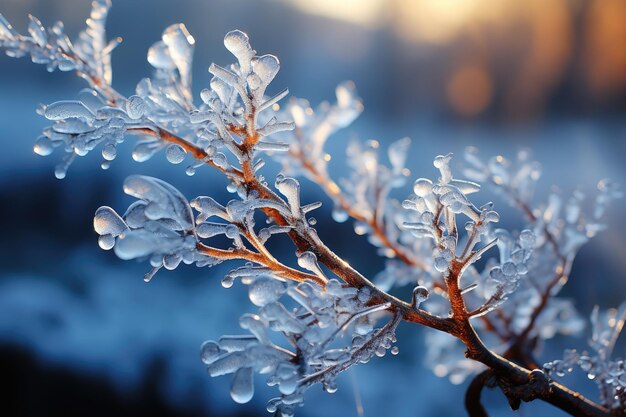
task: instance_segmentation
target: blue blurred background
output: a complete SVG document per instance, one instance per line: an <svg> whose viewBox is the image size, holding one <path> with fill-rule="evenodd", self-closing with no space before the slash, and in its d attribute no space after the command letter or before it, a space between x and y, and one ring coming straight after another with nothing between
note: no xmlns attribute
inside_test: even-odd
<svg viewBox="0 0 626 417"><path fill-rule="evenodd" d="M513 157L517 150L529 147L544 169L539 199L556 183L565 195L577 188L591 192L599 179L607 177L626 185L626 24L625 0L502 0L498 2L487 0L177 0L118 0L109 15L109 36L123 36L124 42L114 54L114 86L129 95L137 81L150 71L144 53L168 25L183 21L196 39L194 81L196 92L209 83L208 63L228 64L231 59L221 42L224 33L237 27L248 33L258 53L275 53L283 65L274 88L289 87L293 95L307 98L315 105L334 96L334 86L345 79L354 79L365 104L365 114L352 126L329 142L336 172L341 174L343 149L350 138L377 139L383 144L407 135L413 139L410 167L414 176L433 176L432 157L449 151L460 155L467 145L477 145L485 156L500 154ZM200 270L186 266L157 276L149 285L141 281L148 265L124 262L98 249L91 223L95 209L104 204L123 209L129 202L120 191L123 178L132 173L154 174L179 186L190 197L201 194L228 199L222 180L207 169L187 178L182 169L166 163L162 154L140 166L124 152L106 172L100 170L96 154L76 161L64 181L54 179L55 155L44 159L32 154L32 143L47 122L34 113L37 104L72 98L85 85L72 74L48 73L40 66L2 56L0 60L0 243L0 371L9 388L1 391L0 414L13 416L72 415L111 416L263 415L264 403L272 394L258 381L256 398L247 406L234 405L228 395L229 378L209 379L198 358L201 341L238 331L238 316L251 308L241 288L223 289L218 282L226 269ZM332 396L313 388L300 415L358 416L360 402L365 416L463 416L462 399L464 388L433 376L422 366L423 330L408 326L399 329L400 355L356 367L340 380L340 390ZM576 305L586 317L596 303L607 309L626 299L624 248L626 244L625 202L621 200L608 212L609 229L582 250L563 295L577 299ZM78 34L90 9L88 0L1 0L0 11L20 32L25 32L29 12L48 24L63 19L69 34ZM370 277L383 267L364 238L352 234L350 224L332 224L328 203L317 216L319 233L335 250ZM564 346L583 347L586 336L578 340L557 339L543 350L542 361L560 356ZM521 227L519 215L485 190L479 197L498 202L505 225ZM500 393L488 393L490 408L500 415L512 415ZM524 404L521 415L563 415L549 407ZM304 183L305 199L327 201L311 183ZM565 381L591 394L594 387L576 375Z"/></svg>

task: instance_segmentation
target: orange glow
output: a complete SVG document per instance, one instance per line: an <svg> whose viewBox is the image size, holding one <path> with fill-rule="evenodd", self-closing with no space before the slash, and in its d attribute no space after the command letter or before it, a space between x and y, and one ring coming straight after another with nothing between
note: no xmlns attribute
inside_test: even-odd
<svg viewBox="0 0 626 417"><path fill-rule="evenodd" d="M609 94L613 91L626 88L626 3L622 0L596 0L590 5L585 24L584 66L586 70L586 82L592 91L598 95Z"/></svg>
<svg viewBox="0 0 626 417"><path fill-rule="evenodd" d="M455 111L464 116L475 116L482 112L491 102L493 91L493 87L488 73L486 69L477 65L469 65L460 68L454 73L448 85L447 92L448 100Z"/></svg>
<svg viewBox="0 0 626 417"><path fill-rule="evenodd" d="M306 13L331 18L338 19L370 27L375 27L384 23L384 19L380 19L384 10L385 0L286 0L286 2Z"/></svg>
<svg viewBox="0 0 626 417"><path fill-rule="evenodd" d="M455 112L468 117L479 115L490 106L502 116L515 119L530 119L541 115L549 100L563 83L577 94L593 94L600 99L626 93L626 0L591 0L584 2L564 0L323 0L282 0L304 12L347 21L375 30L384 28L400 40L398 54L406 54L416 63L431 55L437 58L421 72L438 83L432 87L435 94L443 95ZM342 49L342 57L363 47L359 39L351 39L347 48L335 39L333 44ZM441 77L447 67L451 77ZM423 46L436 43L436 49ZM578 76L582 82L572 86ZM580 91L581 85L587 87L587 91Z"/></svg>
<svg viewBox="0 0 626 417"><path fill-rule="evenodd" d="M528 32L528 50L520 64L519 70L512 75L513 83L509 91L507 107L510 113L519 116L530 116L540 112L546 97L563 77L572 51L573 33L573 17L567 0L526 0L520 13L525 22Z"/></svg>
<svg viewBox="0 0 626 417"><path fill-rule="evenodd" d="M410 1L394 1L394 18L393 27L401 38L411 41L444 42L454 37L472 18L478 7L478 2L474 1L452 0L414 0Z"/></svg>

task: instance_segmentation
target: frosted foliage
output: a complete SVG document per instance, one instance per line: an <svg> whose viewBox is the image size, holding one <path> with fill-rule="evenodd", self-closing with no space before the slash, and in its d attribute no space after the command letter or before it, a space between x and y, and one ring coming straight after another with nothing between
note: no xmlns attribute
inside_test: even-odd
<svg viewBox="0 0 626 417"><path fill-rule="evenodd" d="M230 126L241 126L244 131L256 130L263 137L294 128L292 122L278 122L275 117L265 116L262 111L270 108L289 93L286 89L269 99L263 95L279 69L278 59L271 55L255 56L244 33L235 30L226 36L225 43L238 60L229 70L213 64L210 69L214 76L209 88L201 92L201 106L193 104L191 85L191 69L195 40L183 24L172 25L163 32L162 39L154 44L149 50L147 59L154 69L153 77L141 79L133 96L125 98L111 87L110 54L121 39L106 44L104 26L109 6L109 1L94 1L91 18L87 22L88 27L73 44L64 33L62 23L47 29L32 16L28 35L20 35L0 15L0 44L10 56L17 57L30 54L34 62L46 64L49 69L74 70L90 82L90 88L83 90L77 100L60 101L42 107L41 113L54 122L35 143L34 151L45 157L60 148L66 155L55 171L57 178L63 178L76 156L84 156L97 147L102 147L104 169L108 168L116 155L115 149L129 133L143 136L135 145L132 156L138 162L146 161L165 148L168 162L177 164L182 162L189 148L179 144L168 146L163 136L173 132L181 136L192 146L199 149L205 162L213 163L227 170L231 169L228 153L241 160L240 139L233 136ZM289 148L286 143L261 140L254 146L257 152L284 152ZM190 165L186 171L192 176L198 165ZM254 121L245 115L255 106ZM261 116L264 125L257 126L257 115Z"/></svg>
<svg viewBox="0 0 626 417"><path fill-rule="evenodd" d="M216 341L208 341L203 345L201 357L211 376L233 374L231 395L236 402L250 401L253 391L250 370L266 376L268 385L277 387L279 396L268 401L268 411L282 415L292 415L296 407L302 405L305 391L314 384L319 383L330 393L336 391L335 376L353 364L367 362L374 356L383 356L395 340L394 332L398 321L394 318L381 328L375 329L376 318L387 306L366 307L370 296L368 289L345 288L336 280L328 281L325 291L318 285L307 281L299 284L282 283L267 275L261 275L255 278L242 280L248 287L251 302L260 307L257 314L247 314L241 317L240 326L251 334L239 336L224 336ZM282 338L270 337L270 333L278 333Z"/></svg>
<svg viewBox="0 0 626 417"><path fill-rule="evenodd" d="M122 259L148 258L153 269L146 277L146 281L152 278L155 272L163 266L167 269L175 269L181 261L188 264L195 263L199 266L216 264L217 260L196 251L197 238L190 204L180 192L170 185L158 179L144 176L131 176L124 182L124 191L139 200L129 206L124 215L120 216L110 207L101 207L96 212L94 220L94 229L100 235L99 244L104 249L114 249L116 255Z"/></svg>
<svg viewBox="0 0 626 417"><path fill-rule="evenodd" d="M583 194L577 191L569 200L566 208L562 208L561 197L551 194L547 204L534 207L532 200L532 185L539 176L539 165L529 160L528 152L522 152L516 165L498 156L487 163L480 162L474 149L469 149L465 158L473 166L462 171L473 180L484 181L491 179L491 184L527 216L528 228L518 232L491 227L500 219L489 202L478 209L471 203L468 195L479 190L478 183L456 180L450 168L450 155L436 157L434 164L441 172L438 181L419 179L414 182L414 195L404 201L403 206L417 214L413 217L418 221L405 222L403 226L417 237L433 242L428 252L433 254L432 263L423 273L412 273L413 280L428 285L444 285L439 276L445 276L455 262L465 264L462 282L464 297L473 317L489 316L485 319L473 321L475 328L494 337L495 352L504 353L518 337L549 339L558 334L579 334L585 326L570 300L555 297L564 283L577 250L592 236L602 229L601 217L610 201L621 196L619 189L609 181L601 181L595 206L587 216L582 208ZM463 348L445 337L432 335L427 344L427 362L438 375L447 375L455 382L460 382L469 375L481 369L480 365L459 355ZM379 276L387 288L395 283L406 284L406 267L393 263ZM449 309L447 299L440 297L432 297L427 301L430 311L445 314ZM497 247L500 256L488 260L480 271L471 264L493 246ZM462 229L458 227L456 218L459 213L468 218ZM544 298L546 302L538 315L536 309ZM503 341L500 334L518 335ZM488 314L498 308L498 316ZM459 236L464 228L466 238Z"/></svg>
<svg viewBox="0 0 626 417"><path fill-rule="evenodd" d="M573 349L564 350L563 358L544 364L543 368L551 377L559 378L577 369L586 374L589 379L594 381L598 387L602 403L611 410L618 411L626 409L626 360L622 357L613 357L614 349L618 338L624 327L626 316L626 303L623 303L619 308L601 312L597 306L591 316L592 334L588 344L592 352L585 351L579 352Z"/></svg>
<svg viewBox="0 0 626 417"><path fill-rule="evenodd" d="M466 150L459 179L450 154L434 157L435 176L408 183L409 138L403 138L382 149L378 141L351 141L347 147L346 176L336 181L330 175L333 159L325 147L328 140L359 117L364 108L352 81L337 85L335 103L324 102L314 109L306 100L293 98L282 104L289 90L274 91L271 85L281 68L277 56L256 53L247 34L235 29L225 35L224 46L232 55L231 64L209 66L210 81L195 98L191 78L195 40L182 23L169 26L147 52L152 75L139 81L132 95L124 96L112 88L111 52L122 39L107 42L104 27L110 1L95 0L85 30L71 43L60 22L48 28L31 15L26 34L19 34L0 14L0 47L11 57L30 56L33 62L47 65L48 70L75 71L90 84L77 97L41 106L38 112L52 123L34 143L34 152L45 157L59 150L64 155L54 174L62 179L75 158L99 149L104 170L118 157L118 147L128 135L139 136L130 155L140 163L163 151L166 162L184 165L188 176L206 165L224 175L231 200L219 201L209 195L188 199L173 186L157 178L133 174L124 181L124 192L136 200L121 214L106 205L96 211L93 224L99 246L125 260L147 260L151 268L144 278L148 282L161 269L173 270L183 263L206 268L229 260L238 262L221 280L222 287L245 285L254 310L238 320L244 334L222 336L202 344L200 357L211 377L230 376L230 397L239 404L253 399L257 374L278 391L267 403L267 411L279 416L292 416L303 403L306 389L319 383L328 394L337 391L336 376L356 364L368 362L372 357L398 353L395 332L400 320L411 321L440 331L427 333L425 361L437 376L447 376L456 384L495 361L522 380L544 341L560 334L579 334L585 327L571 300L559 297L579 248L605 228L603 218L613 200L623 195L618 186L607 179L599 182L596 197L588 199L580 190L566 196L554 191L542 201L533 194L542 169L524 150L513 161L500 155L484 161L473 147ZM577 366L599 385L603 404L616 411L625 407L626 377L623 360L612 358L615 341L624 324L626 303L618 309L592 315L591 353L568 350L562 359L544 365L549 377L559 377ZM321 187L332 203L332 218L339 223L352 219L355 234L364 235L385 260L385 267L370 281L337 255L317 235L318 220L309 214L322 204L308 201L299 177L305 177ZM491 202L474 203L482 184L492 187L525 218L525 225L516 231L496 227L500 219ZM273 241L280 236L293 243L291 250L271 251ZM268 157L280 162L281 172L271 172ZM510 380L497 381L511 396ZM480 341L470 340L468 328L480 334ZM409 195L403 202L392 198L392 194ZM513 356L518 351L531 358Z"/></svg>

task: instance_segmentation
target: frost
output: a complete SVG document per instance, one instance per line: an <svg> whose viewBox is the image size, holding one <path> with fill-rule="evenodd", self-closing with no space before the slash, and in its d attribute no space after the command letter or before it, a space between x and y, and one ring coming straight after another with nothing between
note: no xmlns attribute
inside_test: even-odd
<svg viewBox="0 0 626 417"><path fill-rule="evenodd" d="M71 118L81 118L92 119L95 117L88 108L84 106L82 102L78 101L60 101L46 106L44 115L47 119L55 121L59 120L63 120Z"/></svg>
<svg viewBox="0 0 626 417"><path fill-rule="evenodd" d="M51 70L74 71L90 84L76 99L59 101L40 108L39 113L52 122L35 142L33 150L44 157L59 149L63 156L54 173L64 179L72 162L96 149L103 156L102 169L108 169L128 135L138 136L131 158L142 163L163 150L168 163L186 165L185 173L192 176L204 165L223 174L231 200L219 202L211 196L186 197L173 186L157 178L133 174L124 181L124 192L136 199L122 215L106 205L96 211L93 223L99 246L125 260L137 259L149 262L148 281L161 269L172 270L184 263L206 268L224 262L239 262L221 280L223 288L244 284L255 311L241 316L239 323L245 334L222 336L202 344L200 357L211 377L231 376L231 399L240 404L252 400L256 373L278 392L267 404L268 412L292 417L309 387L319 383L328 394L338 390L337 375L354 365L397 352L395 330L401 320L415 321L441 331L428 334L425 360L437 376L448 376L454 384L484 368L475 352L485 353L508 367L510 354L533 356L545 340L560 334L578 334L584 327L572 300L556 297L568 279L577 251L606 227L602 219L614 199L623 197L618 185L603 179L594 198L577 191L567 196L555 191L542 201L533 193L542 168L524 150L513 159L498 155L483 161L472 147L465 152L461 179L457 178L452 154L438 155L433 160L436 176L414 180L411 194L401 202L393 198L412 176L407 166L411 142L403 137L383 149L378 141L351 141L347 148L346 176L335 181L328 170L334 158L326 150L328 138L354 121L364 109L353 82L338 84L335 103L323 102L314 109L306 100L292 98L286 103L280 102L290 93L286 88L270 91L281 66L275 55L256 53L247 34L237 30L227 33L223 43L236 62L209 65L210 81L194 101L191 73L195 40L182 23L169 26L147 52L154 74L139 81L128 98L112 88L111 53L122 39L107 41L104 26L111 2L95 0L85 30L71 43L60 22L47 29L37 18L30 16L27 34L21 35L0 14L0 45L10 57L27 56ZM563 359L544 365L550 376L561 377L576 365L600 386L603 403L611 409L623 409L626 384L623 360L610 357L624 322L624 305L618 310L593 314L592 354L567 350ZM321 202L304 202L300 176L313 180L332 201L332 218L339 223L352 219L355 234L365 236L387 262L372 283L322 242L315 229L325 225L309 215ZM476 203L475 196L482 186L490 186L525 217L525 225L514 231L496 227L501 218L491 202ZM291 250L274 253L273 240L284 236L294 244ZM470 328L480 334L480 341L470 340L458 330ZM279 161L283 171L273 176L267 157ZM535 367L526 357L511 357L522 366ZM512 396L511 380L497 381ZM468 344L464 348L451 334Z"/></svg>
<svg viewBox="0 0 626 417"><path fill-rule="evenodd" d="M618 413L626 408L626 361L622 358L613 358L613 351L619 336L624 327L626 319L626 303L622 303L618 308L601 312L597 306L591 315L592 333L589 345L593 353L585 351L579 353L573 349L564 350L563 359L558 359L543 365L544 369L550 376L560 378L578 368L584 372L590 380L594 381L598 387L602 403L609 409Z"/></svg>
<svg viewBox="0 0 626 417"><path fill-rule="evenodd" d="M202 359L209 367L209 372L212 376L233 374L231 395L235 401L244 402L249 400L253 392L251 370L268 376L268 385L277 387L281 396L271 400L268 404L268 410L280 410L281 415L289 415L295 406L303 403L305 391L314 383L322 383L327 392L333 392L337 389L333 378L350 364L364 362L390 348L397 320L392 320L384 328L374 329L370 323L376 312L383 311L387 306L368 308L364 304L369 298L368 294L352 289L343 289L337 281L329 280L326 291L315 284L307 282L296 284L291 283L283 284L270 277L260 276L249 284L250 300L260 307L258 315L243 315L240 321L241 327L248 330L252 335L221 337L218 342L204 342L202 349ZM275 344L268 335L269 331L281 334L285 340L294 342L293 351ZM293 305L293 309L287 309L285 305ZM354 336L347 337L352 331Z"/></svg>

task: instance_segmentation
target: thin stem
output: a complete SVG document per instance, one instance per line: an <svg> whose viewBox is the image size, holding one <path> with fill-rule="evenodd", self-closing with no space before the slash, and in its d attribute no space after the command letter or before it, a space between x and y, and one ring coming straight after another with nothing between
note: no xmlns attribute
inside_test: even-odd
<svg viewBox="0 0 626 417"><path fill-rule="evenodd" d="M390 333L394 332L402 317L398 314L395 314L391 320L384 326L377 331L375 333L366 343L354 352L349 360L323 369L305 377L298 382L299 385L310 385L322 381L328 376L333 376L348 368L362 359L360 354L365 353L367 354L379 346L381 339Z"/></svg>
<svg viewBox="0 0 626 417"><path fill-rule="evenodd" d="M198 242L195 247L200 253L222 260L237 260L237 259L249 261L268 268L275 274L280 277L300 282L307 280L313 281L322 286L326 283L318 276L297 270L284 265L275 260L269 259L262 254L245 249L233 249L227 250L210 247L202 243Z"/></svg>
<svg viewBox="0 0 626 417"><path fill-rule="evenodd" d="M368 216L356 210L348 200L337 183L316 168L315 164L310 161L301 150L290 149L290 155L299 160L312 182L316 184L349 216L356 221L367 224L370 228L373 234L381 243L381 245L391 250L393 255L407 264L422 269L426 269L426 265L420 260L410 253L401 245L396 242L391 241L385 232L383 223L378 219L376 215Z"/></svg>

